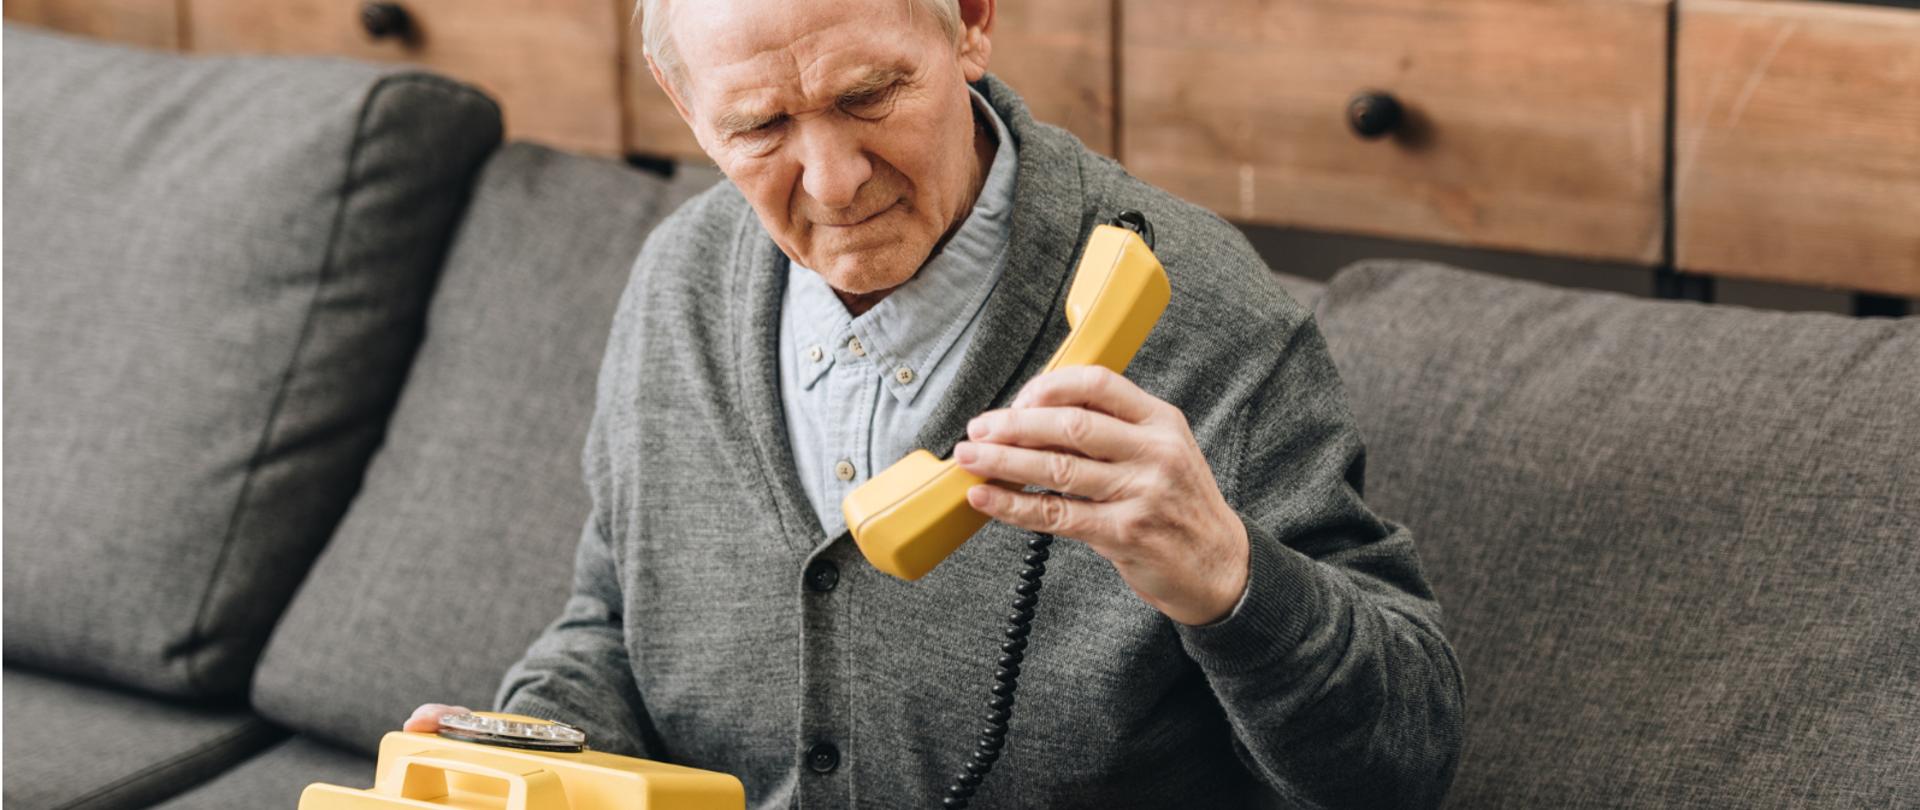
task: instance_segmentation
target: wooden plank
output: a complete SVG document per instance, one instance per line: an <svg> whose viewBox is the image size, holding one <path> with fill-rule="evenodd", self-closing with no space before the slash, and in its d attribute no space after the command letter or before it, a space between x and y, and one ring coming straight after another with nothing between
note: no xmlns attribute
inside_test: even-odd
<svg viewBox="0 0 1920 810"><path fill-rule="evenodd" d="M1824 3L1739 0L1686 0L1680 7L1676 94L1676 259L1683 268L1713 275L1822 285L1894 295L1920 296L1920 11Z"/></svg>
<svg viewBox="0 0 1920 810"><path fill-rule="evenodd" d="M603 0L404 0L418 37L410 42L373 39L362 27L359 0L191 0L188 6L188 46L196 52L318 54L410 63L475 84L502 103L509 138L536 140L562 148L607 156L620 153L619 30L614 7Z"/></svg>
<svg viewBox="0 0 1920 810"><path fill-rule="evenodd" d="M1663 0L1217 0L1201 6L1126 0L1121 15L1122 158L1137 175L1232 218L1251 222L1644 263L1662 258L1667 7ZM1351 134L1345 117L1348 99L1364 89L1388 90L1409 109L1409 129L1371 142Z"/></svg>
<svg viewBox="0 0 1920 810"><path fill-rule="evenodd" d="M999 5L991 40L993 48L988 69L1021 93L1037 119L1067 128L1094 149L1112 155L1114 146L1113 0L1014 0ZM703 152L647 69L640 53L640 29L637 22L631 30L627 64L626 146L630 152L706 161Z"/></svg>
<svg viewBox="0 0 1920 810"><path fill-rule="evenodd" d="M176 0L8 0L4 5L4 16L9 21L39 26L74 34L157 49L172 50L179 48L180 20Z"/></svg>
<svg viewBox="0 0 1920 810"><path fill-rule="evenodd" d="M1114 3L1109 0L1013 0L998 4L997 20L990 37L992 48L989 70L1021 94L1037 120L1061 126L1079 137L1090 148L1111 156L1115 153Z"/></svg>

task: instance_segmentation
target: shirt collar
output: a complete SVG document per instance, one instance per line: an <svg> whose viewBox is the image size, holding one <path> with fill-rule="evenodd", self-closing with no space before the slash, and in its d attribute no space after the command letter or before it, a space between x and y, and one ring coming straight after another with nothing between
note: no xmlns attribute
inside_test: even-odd
<svg viewBox="0 0 1920 810"><path fill-rule="evenodd" d="M789 261L788 296L796 329L799 367L794 379L810 389L834 362L855 360L849 341L857 338L866 358L876 366L887 388L901 403L910 403L922 389L930 372L950 351L983 304L1000 276L1010 235L1017 160L1015 144L1006 125L978 91L968 87L976 113L990 124L998 144L980 193L969 215L940 251L909 280L860 317L851 318L836 295L817 273ZM821 346L823 359L813 362L808 355L812 346Z"/></svg>
<svg viewBox="0 0 1920 810"><path fill-rule="evenodd" d="M810 390L837 361L851 334L850 326L851 320L844 305L818 275L795 263L789 262L788 278L783 311L794 336L794 355L787 360L794 368L793 380L797 382L802 390Z"/></svg>

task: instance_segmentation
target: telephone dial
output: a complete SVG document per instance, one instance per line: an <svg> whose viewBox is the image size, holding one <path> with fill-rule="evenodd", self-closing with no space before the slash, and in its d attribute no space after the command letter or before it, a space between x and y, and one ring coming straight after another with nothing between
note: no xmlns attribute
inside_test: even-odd
<svg viewBox="0 0 1920 810"><path fill-rule="evenodd" d="M731 775L593 751L580 730L562 723L515 715L480 712L443 718L439 733L391 732L382 739L373 789L359 790L319 783L307 786L298 810L379 810L387 808L462 808L498 810L739 810L745 803L742 784ZM1065 301L1069 334L1042 370L1097 364L1123 373L1170 301L1170 285L1152 249L1152 227L1138 211L1122 211L1111 223L1094 226ZM988 521L965 501L968 487L988 482L923 449L909 454L847 495L842 511L858 548L877 569L913 581L930 572ZM1032 618L1053 537L1039 534L1028 541L983 728L969 761L946 792L943 807L965 808L1003 750Z"/></svg>

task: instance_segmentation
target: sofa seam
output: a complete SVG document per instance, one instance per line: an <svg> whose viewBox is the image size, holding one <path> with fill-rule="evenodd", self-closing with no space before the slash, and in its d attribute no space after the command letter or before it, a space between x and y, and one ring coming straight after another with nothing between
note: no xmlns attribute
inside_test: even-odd
<svg viewBox="0 0 1920 810"><path fill-rule="evenodd" d="M424 74L398 73L383 76L368 87L362 97L345 161L345 173L335 205L327 243L299 331L250 458L219 549L207 578L183 647L191 651L204 640L207 613L231 553L241 518L247 511L254 484L278 425L280 416L297 373L299 361L308 348L322 295L335 278L337 253L345 225L347 207L361 185L358 171L362 147L368 139L366 134L380 95L390 86L403 81L438 80ZM198 693L205 689L204 674L190 656L183 664L189 691Z"/></svg>
<svg viewBox="0 0 1920 810"><path fill-rule="evenodd" d="M104 797L108 797L151 776L189 764L198 758L230 748L234 748L256 736L270 739L284 731L259 717L253 717L236 729L192 749L143 768L58 806L57 810L79 810ZM201 780L155 800L160 801L184 793L186 789L202 784L208 780ZM208 775L209 780L239 764L235 762Z"/></svg>

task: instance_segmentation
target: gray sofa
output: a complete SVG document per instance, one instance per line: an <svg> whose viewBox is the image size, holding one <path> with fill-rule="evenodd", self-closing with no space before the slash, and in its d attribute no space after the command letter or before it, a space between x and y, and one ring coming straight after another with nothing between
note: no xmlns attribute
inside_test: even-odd
<svg viewBox="0 0 1920 810"><path fill-rule="evenodd" d="M650 226L711 178L663 179L616 164L500 140L500 113L483 95L455 83L394 68L324 60L183 58L104 46L9 26L5 38L5 805L10 808L289 808L306 782L370 783L372 745L423 699L487 704L499 674L561 606L583 499L577 457L611 311ZM1920 792L1920 322L1780 314L1556 289L1427 264L1379 261L1346 268L1326 287L1283 275L1278 281L1315 307L1370 447L1368 501L1414 528L1468 679L1469 736L1450 804L1457 807L1899 806Z"/></svg>

